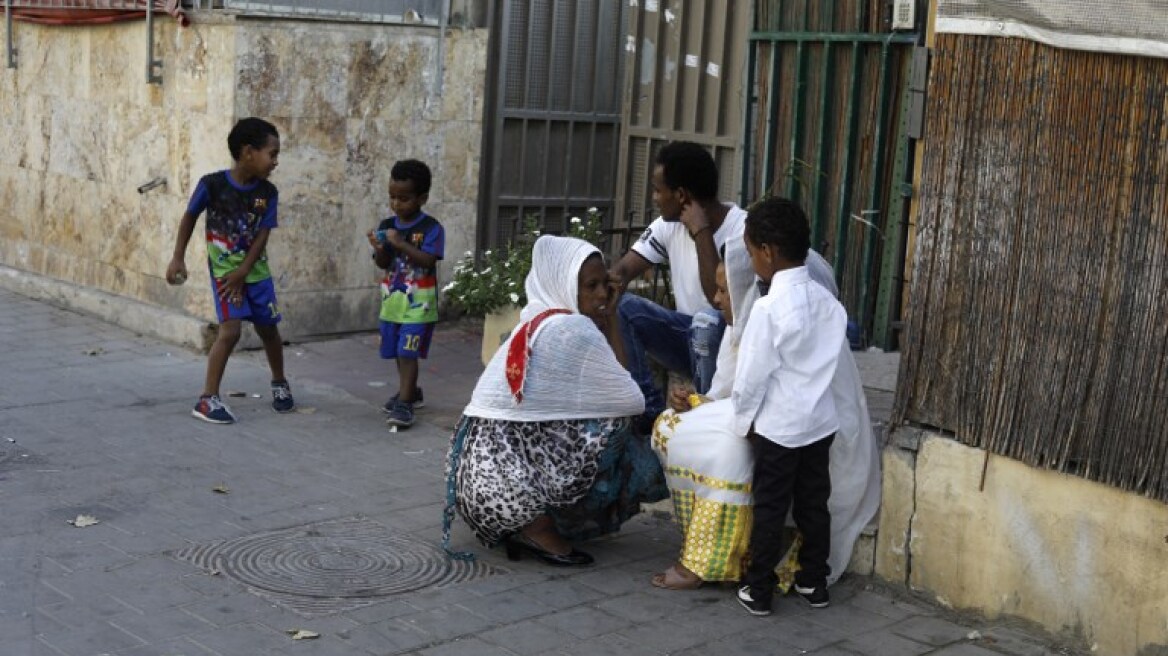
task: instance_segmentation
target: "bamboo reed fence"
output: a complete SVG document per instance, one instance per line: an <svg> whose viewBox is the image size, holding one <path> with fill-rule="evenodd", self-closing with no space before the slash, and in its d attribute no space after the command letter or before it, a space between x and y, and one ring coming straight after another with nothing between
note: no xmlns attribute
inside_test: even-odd
<svg viewBox="0 0 1168 656"><path fill-rule="evenodd" d="M1168 66L1168 60L1061 50L1030 41L938 34L930 76L916 256L894 420L950 430L959 441L1037 466L1077 475L1168 502Z"/></svg>

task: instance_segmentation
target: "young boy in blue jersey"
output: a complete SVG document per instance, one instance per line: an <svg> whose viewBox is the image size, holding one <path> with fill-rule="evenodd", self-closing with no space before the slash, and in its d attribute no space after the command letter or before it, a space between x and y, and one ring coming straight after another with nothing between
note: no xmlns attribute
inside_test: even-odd
<svg viewBox="0 0 1168 656"><path fill-rule="evenodd" d="M217 337L210 351L203 391L191 415L209 423L230 424L236 419L218 395L228 359L241 335L241 321L251 321L262 342L272 374L273 410L283 413L293 411L294 403L283 368L283 344L277 325L281 319L265 250L271 230L277 226L278 191L268 179L278 164L280 142L277 130L270 122L252 117L237 121L226 140L235 165L230 168L201 177L179 225L173 257L166 272L166 281L173 285L182 284L187 278L185 252L199 216L206 210L205 230L211 282L219 324Z"/></svg>
<svg viewBox="0 0 1168 656"><path fill-rule="evenodd" d="M437 264L444 256L444 229L438 221L423 211L431 185L431 170L421 161L411 159L396 162L392 168L388 191L392 216L381 221L377 229L368 233L368 239L374 250L373 257L378 267L386 270L381 286L380 328L381 338L380 354L383 359L396 359L399 377L399 390L383 407L389 426L408 427L414 423L414 411L421 408L423 403L422 389L418 386L419 360L427 357L435 325L438 320Z"/></svg>

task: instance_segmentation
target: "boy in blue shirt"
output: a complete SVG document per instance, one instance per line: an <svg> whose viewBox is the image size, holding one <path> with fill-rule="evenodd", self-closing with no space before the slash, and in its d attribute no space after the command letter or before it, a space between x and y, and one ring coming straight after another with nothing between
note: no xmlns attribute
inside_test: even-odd
<svg viewBox="0 0 1168 656"><path fill-rule="evenodd" d="M410 159L396 162L392 168L388 191L392 216L381 221L377 229L368 233L375 263L386 272L381 285L380 331L381 335L380 355L385 359L396 359L399 376L399 390L384 406L388 425L405 428L414 424L414 410L421 408L423 403L422 389L418 387L419 359L427 356L438 314L437 262L444 258L444 230L441 224L422 210L431 186L431 172L424 162Z"/></svg>
<svg viewBox="0 0 1168 656"><path fill-rule="evenodd" d="M271 123L255 117L239 120L228 135L228 148L234 160L233 168L209 174L200 179L180 223L174 253L166 273L166 281L174 286L186 281L185 252L199 215L206 211L206 249L219 326L217 337L209 353L204 389L192 413L195 418L215 424L231 424L236 419L219 397L220 384L229 358L241 335L241 320L251 321L262 342L272 374L273 409L281 413L293 411L295 405L283 369L283 344L277 325L281 318L266 256L266 247L271 229L277 227L278 191L268 179L278 164L280 142L277 130Z"/></svg>

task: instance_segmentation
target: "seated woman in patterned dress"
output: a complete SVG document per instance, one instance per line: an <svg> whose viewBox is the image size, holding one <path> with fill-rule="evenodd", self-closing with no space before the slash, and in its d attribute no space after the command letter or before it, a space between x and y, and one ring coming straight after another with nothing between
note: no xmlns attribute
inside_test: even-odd
<svg viewBox="0 0 1168 656"><path fill-rule="evenodd" d="M668 493L659 463L645 440L632 434L629 421L643 412L645 399L622 364L623 350L616 310L620 288L611 284L601 254L594 246L578 239L544 236L534 244L532 268L525 285L528 303L521 312L520 323L485 368L453 436L447 464L447 505L444 523L444 545L454 557L470 557L449 550L450 524L456 509L485 547L506 544L508 558L517 560L526 552L549 564L563 566L590 564L594 558L573 548L572 543L617 530L626 519L639 512L640 502L662 500Z"/></svg>
<svg viewBox="0 0 1168 656"><path fill-rule="evenodd" d="M706 398L689 400L685 390L670 390L670 409L661 415L654 426L653 447L663 464L683 538L679 560L651 579L654 586L671 589L693 589L709 581L739 581L749 543L752 518L751 491L753 456L748 439L731 431L733 408L730 396L737 360L738 344L752 305L760 294L744 243L728 242L723 261L719 266L717 304L728 322L710 391ZM880 500L879 448L873 433L858 369L845 340L831 387L841 426L831 449L830 468L833 490L829 500L832 522L829 585L835 582L847 567L856 538L878 509ZM805 262L811 278L838 296L831 266L812 249Z"/></svg>

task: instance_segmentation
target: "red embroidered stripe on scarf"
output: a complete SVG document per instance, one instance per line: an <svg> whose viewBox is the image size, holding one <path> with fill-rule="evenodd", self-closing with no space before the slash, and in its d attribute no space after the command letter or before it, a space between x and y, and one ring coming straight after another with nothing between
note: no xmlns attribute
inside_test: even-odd
<svg viewBox="0 0 1168 656"><path fill-rule="evenodd" d="M526 377L528 361L531 353L529 341L531 336L542 322L549 317L558 314L570 314L569 310L559 309L549 309L539 314L531 320L520 326L511 340L506 361L506 375L512 395L518 405L523 399L523 387Z"/></svg>

